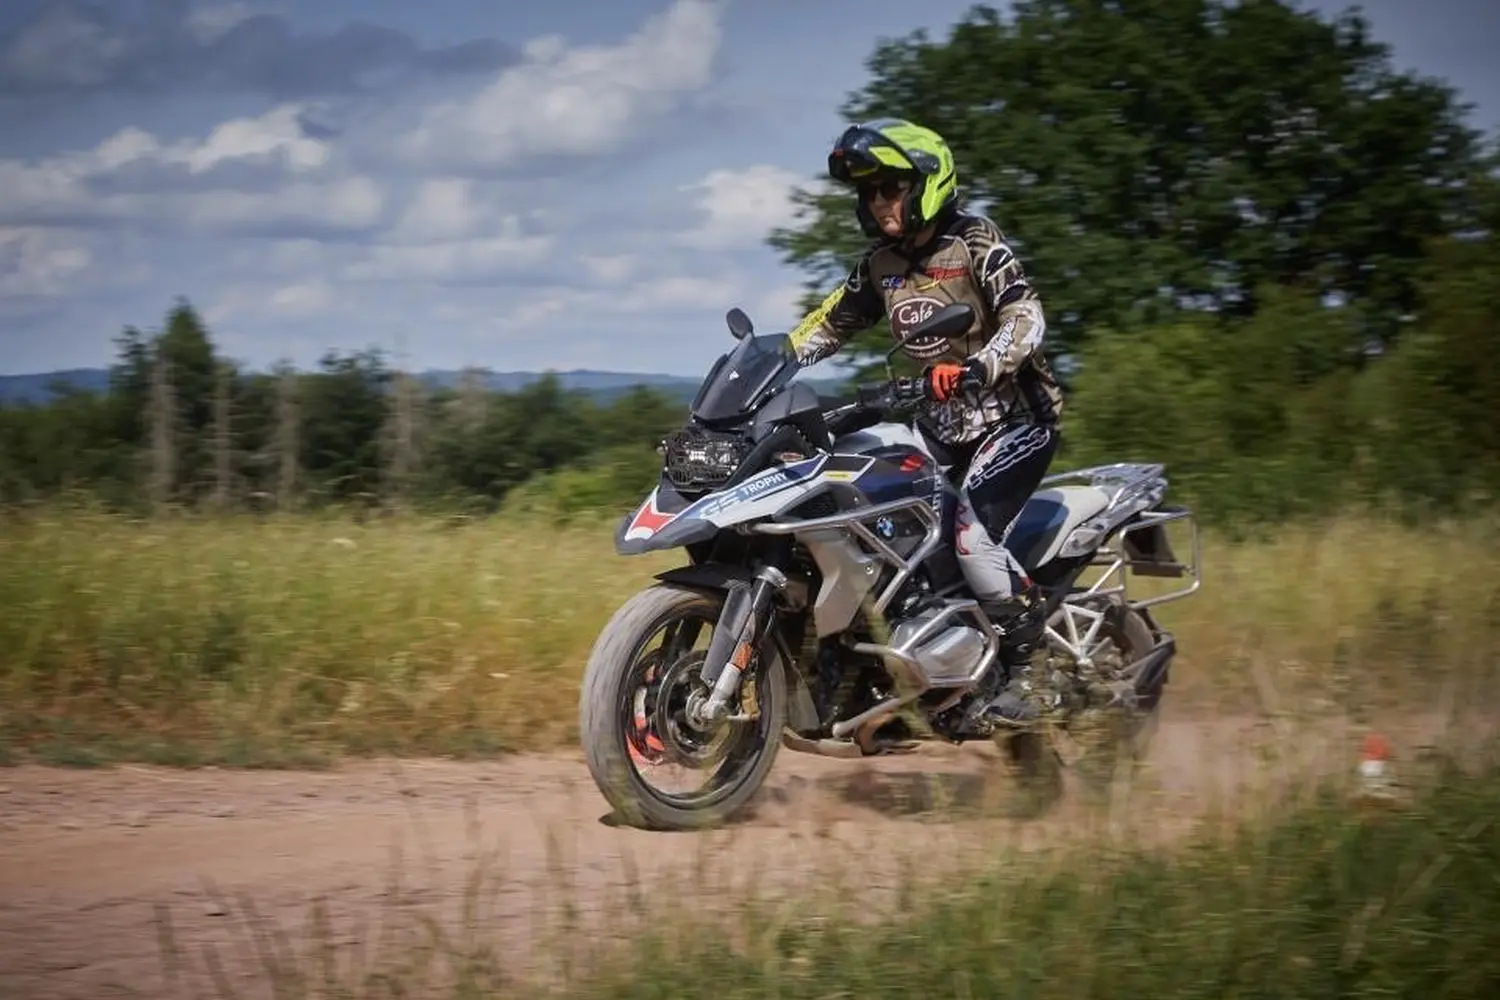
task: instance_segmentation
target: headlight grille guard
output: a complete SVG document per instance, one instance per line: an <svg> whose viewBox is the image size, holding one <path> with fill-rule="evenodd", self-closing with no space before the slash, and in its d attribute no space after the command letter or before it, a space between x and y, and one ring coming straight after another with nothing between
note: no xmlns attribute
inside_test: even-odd
<svg viewBox="0 0 1500 1000"><path fill-rule="evenodd" d="M663 468L667 477L676 488L685 492L704 491L718 488L728 481L751 451L751 444L742 433L716 431L694 425L687 425L671 433L662 441Z"/></svg>

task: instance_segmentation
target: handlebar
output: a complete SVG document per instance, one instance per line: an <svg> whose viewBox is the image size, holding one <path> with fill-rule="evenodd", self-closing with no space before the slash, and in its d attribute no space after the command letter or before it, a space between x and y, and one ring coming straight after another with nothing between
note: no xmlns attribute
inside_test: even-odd
<svg viewBox="0 0 1500 1000"><path fill-rule="evenodd" d="M914 377L898 377L880 386L881 394L892 406L899 406L920 403L928 399L928 391L926 380L919 376Z"/></svg>
<svg viewBox="0 0 1500 1000"><path fill-rule="evenodd" d="M931 400L929 382L925 376L906 376L872 384L863 384L855 387L853 400L835 406L823 414L835 436L849 428L856 428L874 420L883 419L879 414L886 410L907 408ZM960 392L976 388L981 380L967 373L960 386Z"/></svg>
<svg viewBox="0 0 1500 1000"><path fill-rule="evenodd" d="M921 376L897 377L887 382L858 386L856 392L856 405L883 405L895 407L910 405L932 400L928 380ZM960 392L981 388L983 382L976 376L966 373L960 385Z"/></svg>

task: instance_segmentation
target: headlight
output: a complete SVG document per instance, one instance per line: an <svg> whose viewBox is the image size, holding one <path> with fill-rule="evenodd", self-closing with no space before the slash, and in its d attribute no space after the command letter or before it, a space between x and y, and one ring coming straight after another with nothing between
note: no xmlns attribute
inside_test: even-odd
<svg viewBox="0 0 1500 1000"><path fill-rule="evenodd" d="M748 453L748 442L740 435L710 431L700 427L688 426L673 433L664 442L664 469L670 481L680 489L711 489L721 485L735 472Z"/></svg>

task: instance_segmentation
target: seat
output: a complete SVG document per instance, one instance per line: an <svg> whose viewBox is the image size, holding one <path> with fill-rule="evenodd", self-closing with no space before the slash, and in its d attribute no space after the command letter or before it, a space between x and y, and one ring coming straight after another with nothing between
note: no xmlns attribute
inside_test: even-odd
<svg viewBox="0 0 1500 1000"><path fill-rule="evenodd" d="M1063 543L1074 528L1105 510L1110 502L1106 492L1091 486L1072 485L1039 490L1029 499L1018 516L1007 540L1007 546L1030 574L1055 557Z"/></svg>

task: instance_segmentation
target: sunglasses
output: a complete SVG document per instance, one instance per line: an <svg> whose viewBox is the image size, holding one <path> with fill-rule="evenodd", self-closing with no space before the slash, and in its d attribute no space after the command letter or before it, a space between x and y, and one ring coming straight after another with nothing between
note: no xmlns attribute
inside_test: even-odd
<svg viewBox="0 0 1500 1000"><path fill-rule="evenodd" d="M856 189L861 200L869 201L876 193L885 201L893 201L907 193L911 186L910 182L902 179L885 179L880 181L863 182L857 185Z"/></svg>

